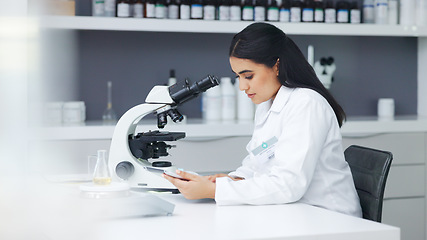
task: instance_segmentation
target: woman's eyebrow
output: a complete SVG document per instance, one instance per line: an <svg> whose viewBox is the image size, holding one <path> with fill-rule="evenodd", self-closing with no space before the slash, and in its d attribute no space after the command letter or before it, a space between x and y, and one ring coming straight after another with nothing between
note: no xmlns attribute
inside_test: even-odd
<svg viewBox="0 0 427 240"><path fill-rule="evenodd" d="M239 74L247 73L248 72L253 72L250 70L242 70L244 71L240 71Z"/></svg>

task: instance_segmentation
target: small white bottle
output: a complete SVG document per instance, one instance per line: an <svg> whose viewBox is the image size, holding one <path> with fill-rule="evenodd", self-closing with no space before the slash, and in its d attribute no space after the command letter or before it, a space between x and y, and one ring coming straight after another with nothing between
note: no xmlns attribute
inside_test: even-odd
<svg viewBox="0 0 427 240"><path fill-rule="evenodd" d="M221 94L222 104L222 121L225 122L231 122L235 120L236 116L236 94L234 86L231 81L231 77L222 77L220 81Z"/></svg>
<svg viewBox="0 0 427 240"><path fill-rule="evenodd" d="M401 25L410 26L415 25L415 17L416 7L415 0L400 0L400 17L399 21Z"/></svg>
<svg viewBox="0 0 427 240"><path fill-rule="evenodd" d="M363 3L363 23L375 23L375 4L374 0L364 0Z"/></svg>
<svg viewBox="0 0 427 240"><path fill-rule="evenodd" d="M92 16L104 16L105 12L105 7L104 0L92 0Z"/></svg>
<svg viewBox="0 0 427 240"><path fill-rule="evenodd" d="M104 3L104 15L108 17L115 17L116 13L116 1L114 0L105 0Z"/></svg>
<svg viewBox="0 0 427 240"><path fill-rule="evenodd" d="M427 0L416 0L416 10L417 8L416 15L416 25L419 26L426 26L427 24Z"/></svg>
<svg viewBox="0 0 427 240"><path fill-rule="evenodd" d="M220 121L222 117L222 113L221 109L222 105L221 93L221 89L218 85L218 87L214 87L209 89L204 93L203 94L202 103L202 107L203 119L207 122L218 122Z"/></svg>
<svg viewBox="0 0 427 240"><path fill-rule="evenodd" d="M388 0L376 0L375 9L375 23L378 24L388 24Z"/></svg>
<svg viewBox="0 0 427 240"><path fill-rule="evenodd" d="M397 25L398 23L398 0L389 0L388 3L388 24L393 25Z"/></svg>
<svg viewBox="0 0 427 240"><path fill-rule="evenodd" d="M251 122L253 121L255 108L254 104L244 91L240 91L239 86L238 79L236 79L236 84L235 82L236 87L237 97L237 120L240 122Z"/></svg>

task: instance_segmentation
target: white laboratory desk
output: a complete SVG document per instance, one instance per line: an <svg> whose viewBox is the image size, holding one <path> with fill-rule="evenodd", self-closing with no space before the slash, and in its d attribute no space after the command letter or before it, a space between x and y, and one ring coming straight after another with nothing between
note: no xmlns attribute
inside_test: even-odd
<svg viewBox="0 0 427 240"><path fill-rule="evenodd" d="M399 228L341 214L309 205L296 203L292 204L257 206L242 205L238 206L217 206L213 200L201 200L193 201L187 200L181 195L170 195L161 195L161 197L175 204L175 210L173 216L162 216L141 218L123 219L105 222L93 229L91 239L111 240L116 239L130 240L137 239L163 239L167 240L180 239L190 240L211 239L288 239L309 240L313 239L320 240L378 240L382 239L393 240L400 240Z"/></svg>

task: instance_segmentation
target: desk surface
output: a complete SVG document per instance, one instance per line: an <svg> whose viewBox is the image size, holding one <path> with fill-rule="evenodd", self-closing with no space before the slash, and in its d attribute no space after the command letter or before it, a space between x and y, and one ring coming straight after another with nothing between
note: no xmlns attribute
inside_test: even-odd
<svg viewBox="0 0 427 240"><path fill-rule="evenodd" d="M376 240L380 239L395 240L400 240L400 232L398 228L354 217L299 203L293 204L258 206L217 206L213 200L204 200L192 201L184 199L181 195L169 195L158 195L166 200L175 204L175 210L173 216L163 216L115 220L101 223L91 231L91 239L109 240L114 239L124 239L129 240L138 239L183 239L187 240L214 239L289 239L308 240L312 239L321 240L361 240Z"/></svg>

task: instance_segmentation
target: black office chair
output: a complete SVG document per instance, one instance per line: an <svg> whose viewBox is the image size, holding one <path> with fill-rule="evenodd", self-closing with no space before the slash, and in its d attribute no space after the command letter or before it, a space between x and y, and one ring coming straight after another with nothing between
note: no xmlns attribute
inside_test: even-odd
<svg viewBox="0 0 427 240"><path fill-rule="evenodd" d="M383 199L386 182L393 157L392 153L375 149L353 145L347 148L344 152L346 161L347 161L350 167L357 192L359 197L364 219L368 219L377 222L381 222L382 214Z"/></svg>

